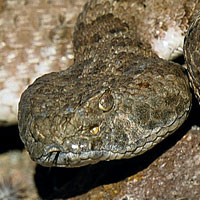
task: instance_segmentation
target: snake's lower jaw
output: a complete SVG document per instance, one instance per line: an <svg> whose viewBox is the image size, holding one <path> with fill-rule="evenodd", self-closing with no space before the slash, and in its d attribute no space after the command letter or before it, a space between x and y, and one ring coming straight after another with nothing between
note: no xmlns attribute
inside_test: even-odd
<svg viewBox="0 0 200 200"><path fill-rule="evenodd" d="M79 167L91 164L95 164L101 161L107 161L111 160L124 158L124 155L122 154L112 154L111 152L103 151L98 151L82 152L79 154L77 154L69 152L53 151L46 155L44 155L37 159L33 158L37 163L48 167L52 166L61 167L65 167L70 168Z"/></svg>

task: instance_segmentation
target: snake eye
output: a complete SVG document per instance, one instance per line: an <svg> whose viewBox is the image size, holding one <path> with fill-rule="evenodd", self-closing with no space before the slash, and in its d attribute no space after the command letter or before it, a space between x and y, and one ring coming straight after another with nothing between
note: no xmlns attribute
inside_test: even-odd
<svg viewBox="0 0 200 200"><path fill-rule="evenodd" d="M114 101L113 97L108 90L107 91L106 90L100 98L99 101L99 109L100 109L106 112L110 110L111 110L112 106L113 108Z"/></svg>

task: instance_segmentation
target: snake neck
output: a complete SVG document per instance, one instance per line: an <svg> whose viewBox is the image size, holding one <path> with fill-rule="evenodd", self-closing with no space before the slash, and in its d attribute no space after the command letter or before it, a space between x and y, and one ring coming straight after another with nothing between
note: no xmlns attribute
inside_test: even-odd
<svg viewBox="0 0 200 200"><path fill-rule="evenodd" d="M149 56L156 56L151 50L150 45L144 43L138 38L137 33L137 29L135 25L135 21L134 17L130 17L130 9L128 9L130 2L110 1L102 1L99 4L95 1L89 1L84 8L84 12L79 15L78 21L75 28L74 35L74 41L73 39L74 46L75 62L79 62L92 59L96 60L100 59L105 60L116 57L116 55L126 52L127 53L132 53L136 55ZM125 13L128 12L127 16L121 13Z"/></svg>

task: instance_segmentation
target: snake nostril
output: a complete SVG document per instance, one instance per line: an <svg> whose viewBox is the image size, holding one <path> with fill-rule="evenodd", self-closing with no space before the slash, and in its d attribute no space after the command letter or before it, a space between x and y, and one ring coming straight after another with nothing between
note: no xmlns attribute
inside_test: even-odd
<svg viewBox="0 0 200 200"><path fill-rule="evenodd" d="M114 104L114 100L112 95L111 95L109 90L106 90L102 95L99 100L99 109L101 109L101 110L106 112L112 109L112 108Z"/></svg>

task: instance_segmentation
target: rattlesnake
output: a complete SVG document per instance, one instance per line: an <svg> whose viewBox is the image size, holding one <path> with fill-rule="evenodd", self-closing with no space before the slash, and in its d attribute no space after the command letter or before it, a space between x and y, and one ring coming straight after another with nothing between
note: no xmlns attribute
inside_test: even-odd
<svg viewBox="0 0 200 200"><path fill-rule="evenodd" d="M179 128L188 116L191 106L191 93L187 76L183 67L170 61L165 60L177 55L183 43L184 35L187 34L184 49L187 63L189 62L189 76L196 95L199 100L199 92L198 81L199 75L198 68L193 68L197 63L198 46L194 45L193 37L198 40L198 15L199 1L179 1L103 0L89 0L78 18L74 32L73 42L75 59L73 65L66 70L45 75L37 79L22 95L19 105L19 111L18 115L20 136L32 159L42 165L46 166L77 167L89 164L94 164L102 160L109 160L134 157L143 153L150 149ZM170 46L169 52L165 51L166 39L171 37L176 42L175 49ZM157 36L158 32L164 35L161 41ZM189 24L193 25L187 33ZM145 33L141 32L142 28Z"/></svg>

